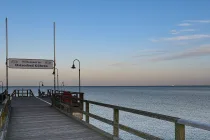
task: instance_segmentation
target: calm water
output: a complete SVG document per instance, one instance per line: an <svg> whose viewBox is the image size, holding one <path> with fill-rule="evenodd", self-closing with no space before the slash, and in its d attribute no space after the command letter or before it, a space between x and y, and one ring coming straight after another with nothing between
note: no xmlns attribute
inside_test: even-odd
<svg viewBox="0 0 210 140"><path fill-rule="evenodd" d="M85 99L91 100L117 105L153 112L192 120L199 121L210 124L210 87L82 87L81 91L82 90L85 94ZM120 112L120 123L124 124L142 131L147 132L156 136L170 140L174 140L174 124L172 123L146 117L135 115L128 113L124 112ZM210 132L208 131L193 128L189 127L186 127L186 139L193 140L210 140ZM91 105L90 108L91 113L100 115L112 120L113 110ZM106 124L99 122L95 119L91 119L90 122L98 127L102 128L106 131L112 133L112 127ZM123 131L120 131L120 136L124 139L135 140L139 138L129 134ZM62 90L78 91L78 87L63 87ZM25 88L32 89L37 96L38 87L23 87ZM41 87L42 92L54 87ZM12 90L21 87L10 87L9 91L12 92Z"/></svg>

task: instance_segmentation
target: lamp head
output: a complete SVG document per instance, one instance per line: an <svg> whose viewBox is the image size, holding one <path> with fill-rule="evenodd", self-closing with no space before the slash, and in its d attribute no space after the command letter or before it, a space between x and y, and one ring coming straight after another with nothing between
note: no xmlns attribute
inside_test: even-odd
<svg viewBox="0 0 210 140"><path fill-rule="evenodd" d="M55 71L54 70L52 74L55 75Z"/></svg>
<svg viewBox="0 0 210 140"><path fill-rule="evenodd" d="M74 69L76 68L74 64L73 64L71 68Z"/></svg>

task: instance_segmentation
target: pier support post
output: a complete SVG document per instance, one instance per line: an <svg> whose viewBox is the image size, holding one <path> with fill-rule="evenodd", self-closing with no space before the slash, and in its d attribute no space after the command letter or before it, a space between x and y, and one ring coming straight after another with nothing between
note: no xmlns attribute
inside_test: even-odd
<svg viewBox="0 0 210 140"><path fill-rule="evenodd" d="M175 124L175 140L185 140L185 125L180 124L176 123Z"/></svg>
<svg viewBox="0 0 210 140"><path fill-rule="evenodd" d="M86 102L86 114L87 112L86 117L86 123L89 123L89 102Z"/></svg>
<svg viewBox="0 0 210 140"><path fill-rule="evenodd" d="M114 112L113 117L114 122L113 129L113 135L117 137L119 137L119 110L118 109L114 109L114 110L113 114Z"/></svg>

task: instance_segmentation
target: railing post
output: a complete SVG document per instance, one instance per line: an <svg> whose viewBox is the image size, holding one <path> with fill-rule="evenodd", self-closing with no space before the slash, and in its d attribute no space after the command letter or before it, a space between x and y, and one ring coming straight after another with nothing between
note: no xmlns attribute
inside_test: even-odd
<svg viewBox="0 0 210 140"><path fill-rule="evenodd" d="M86 114L87 112L86 117L86 123L89 123L89 102L86 102Z"/></svg>
<svg viewBox="0 0 210 140"><path fill-rule="evenodd" d="M51 104L52 102L51 106L54 107L55 101L54 102L54 98L55 97L51 96Z"/></svg>
<svg viewBox="0 0 210 140"><path fill-rule="evenodd" d="M3 124L2 119L2 114L0 117L0 127L2 127L2 122Z"/></svg>
<svg viewBox="0 0 210 140"><path fill-rule="evenodd" d="M119 137L119 110L114 108L113 113L113 122L114 120L113 129L113 135L117 137Z"/></svg>
<svg viewBox="0 0 210 140"><path fill-rule="evenodd" d="M175 140L185 140L185 125L181 124L175 123Z"/></svg>
<svg viewBox="0 0 210 140"><path fill-rule="evenodd" d="M60 110L62 108L61 103L61 101L62 97L60 93L60 100L59 102L60 106L59 104ZM56 92L56 91L55 90L55 92Z"/></svg>
<svg viewBox="0 0 210 140"><path fill-rule="evenodd" d="M72 115L73 114L71 101L72 100L70 96L68 97L69 101L68 99L69 103L69 113Z"/></svg>
<svg viewBox="0 0 210 140"><path fill-rule="evenodd" d="M83 102L84 97L84 93L80 93L79 96L80 101L79 99L80 104L80 108L83 112L84 103ZM82 101L81 102L81 100L82 100Z"/></svg>

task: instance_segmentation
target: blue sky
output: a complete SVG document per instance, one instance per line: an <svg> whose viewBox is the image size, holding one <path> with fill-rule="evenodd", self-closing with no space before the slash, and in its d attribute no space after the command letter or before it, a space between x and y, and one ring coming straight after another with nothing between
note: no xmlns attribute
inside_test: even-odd
<svg viewBox="0 0 210 140"><path fill-rule="evenodd" d="M5 80L5 18L8 17L9 27L9 58L30 58L53 59L53 22L56 22L56 50L57 64L60 74L60 81L64 81L68 85L77 85L78 81L78 71L70 69L73 60L76 58L80 59L81 65L82 85L195 85L210 84L210 78L209 74L210 68L209 64L210 52L210 8L209 10L210 1L206 0L199 1L193 0L88 0L66 0L62 1L48 0L38 0L34 1L24 0L9 0L0 2L0 80ZM10 85L37 85L38 81L43 80L47 86L53 84L52 70L25 70L9 69L9 75Z"/></svg>

